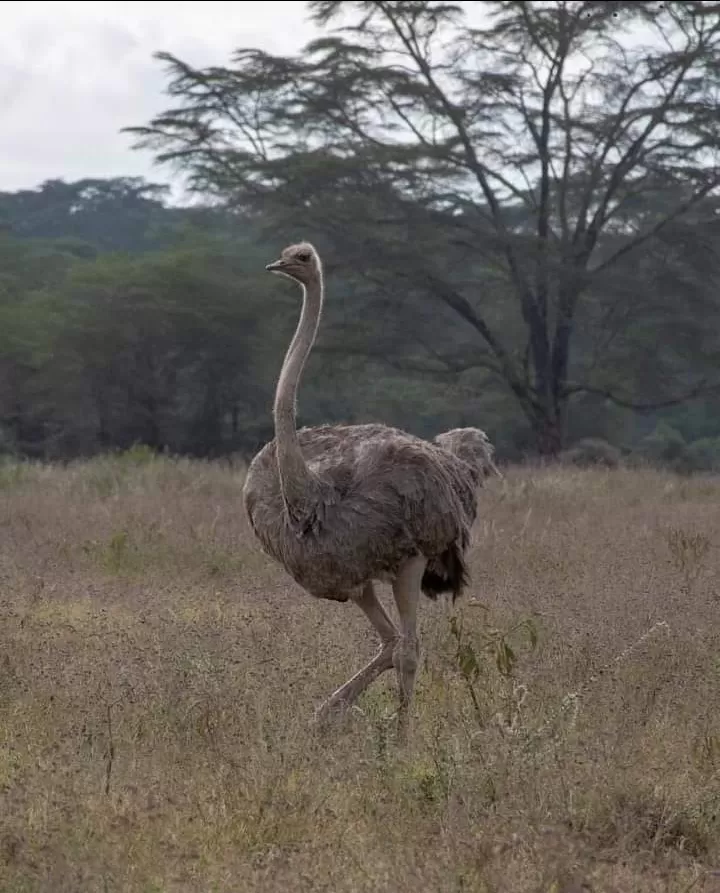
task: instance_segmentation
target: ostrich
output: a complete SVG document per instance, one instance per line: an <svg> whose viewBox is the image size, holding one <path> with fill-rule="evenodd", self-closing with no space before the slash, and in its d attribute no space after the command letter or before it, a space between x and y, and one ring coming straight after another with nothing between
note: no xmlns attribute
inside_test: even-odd
<svg viewBox="0 0 720 893"><path fill-rule="evenodd" d="M420 591L433 600L441 593L452 592L454 601L467 583L465 553L476 512L476 490L486 475L497 471L492 460L493 449L484 433L474 428L457 429L438 436L433 443L381 424L338 425L296 429L296 394L303 369L316 337L325 295L321 261L313 245L304 242L284 248L279 259L265 266L268 271L290 278L301 286L303 301L298 326L286 354L277 385L273 411L276 437L251 460L244 485L243 499L250 526L266 552L286 569L289 575L313 597L341 602L354 601L368 618L382 641L379 653L323 703L314 716L319 723L347 709L376 678L394 666L399 685L398 741L406 740L419 654L416 621ZM398 629L375 594L374 581L390 581L399 617Z"/></svg>

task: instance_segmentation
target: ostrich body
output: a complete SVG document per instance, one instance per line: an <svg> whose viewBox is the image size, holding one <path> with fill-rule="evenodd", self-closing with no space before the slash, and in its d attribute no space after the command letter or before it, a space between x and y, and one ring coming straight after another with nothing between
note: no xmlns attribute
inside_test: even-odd
<svg viewBox="0 0 720 893"><path fill-rule="evenodd" d="M279 260L267 266L267 270L287 276L302 285L303 304L298 327L287 352L277 386L274 406L275 438L256 455L249 467L242 494L250 525L265 551L285 568L289 575L313 597L343 602L355 600L377 631L382 642L379 654L329 698L318 711L318 720L347 708L376 677L394 666L397 672L400 692L398 735L405 738L419 654L416 621L420 591L432 599L447 591L458 597L467 581L465 553L476 512L477 489L484 477L495 470L490 442L478 428L457 429L438 436L432 443L380 424L340 425L296 429L296 394L301 373L316 337L324 296L322 267L315 249L307 242L285 248ZM399 616L397 629L374 592L373 580L390 581Z"/></svg>

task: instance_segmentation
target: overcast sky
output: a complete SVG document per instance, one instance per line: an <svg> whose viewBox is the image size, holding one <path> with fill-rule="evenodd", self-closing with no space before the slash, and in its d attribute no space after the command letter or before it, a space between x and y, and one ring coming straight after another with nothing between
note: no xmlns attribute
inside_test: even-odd
<svg viewBox="0 0 720 893"><path fill-rule="evenodd" d="M166 50L195 65L227 63L231 51L240 46L255 46L282 54L294 51L314 35L306 20L305 2L242 2L174 1L156 2L58 1L54 2L11 2L2 4L0 35L0 191L34 187L46 179L139 175L162 181L172 175L166 170L152 167L151 155L130 150L130 138L118 132L124 126L146 123L153 114L167 107L163 67L151 57L154 51Z"/></svg>
<svg viewBox="0 0 720 893"><path fill-rule="evenodd" d="M156 181L172 181L173 173L167 168L153 167L152 155L130 150L131 138L119 132L125 126L143 124L170 104L164 92L167 80L162 66L151 57L155 51L168 51L196 66L228 64L232 50L245 46L286 54L299 50L316 33L307 20L306 3L299 0L154 0L55 0L51 2L16 0L2 4L0 16L0 191L35 187L47 179L141 175ZM468 20L478 25L485 15L482 3L467 5Z"/></svg>

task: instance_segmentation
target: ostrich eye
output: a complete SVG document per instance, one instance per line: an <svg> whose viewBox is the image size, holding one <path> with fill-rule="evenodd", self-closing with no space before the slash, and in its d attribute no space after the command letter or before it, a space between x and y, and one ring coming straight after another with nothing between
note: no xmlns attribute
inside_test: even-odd
<svg viewBox="0 0 720 893"><path fill-rule="evenodd" d="M299 252L296 256L299 261L304 262L308 262L310 259L310 253L308 252Z"/></svg>

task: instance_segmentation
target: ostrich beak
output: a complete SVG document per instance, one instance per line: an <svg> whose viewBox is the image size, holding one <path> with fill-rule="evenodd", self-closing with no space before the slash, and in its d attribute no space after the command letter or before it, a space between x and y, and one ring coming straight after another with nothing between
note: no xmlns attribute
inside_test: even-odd
<svg viewBox="0 0 720 893"><path fill-rule="evenodd" d="M282 258L266 265L265 269L271 272L275 272L279 271L283 269L287 262Z"/></svg>
<svg viewBox="0 0 720 893"><path fill-rule="evenodd" d="M490 459L488 463L491 472L499 478L504 480L504 476L495 463Z"/></svg>

